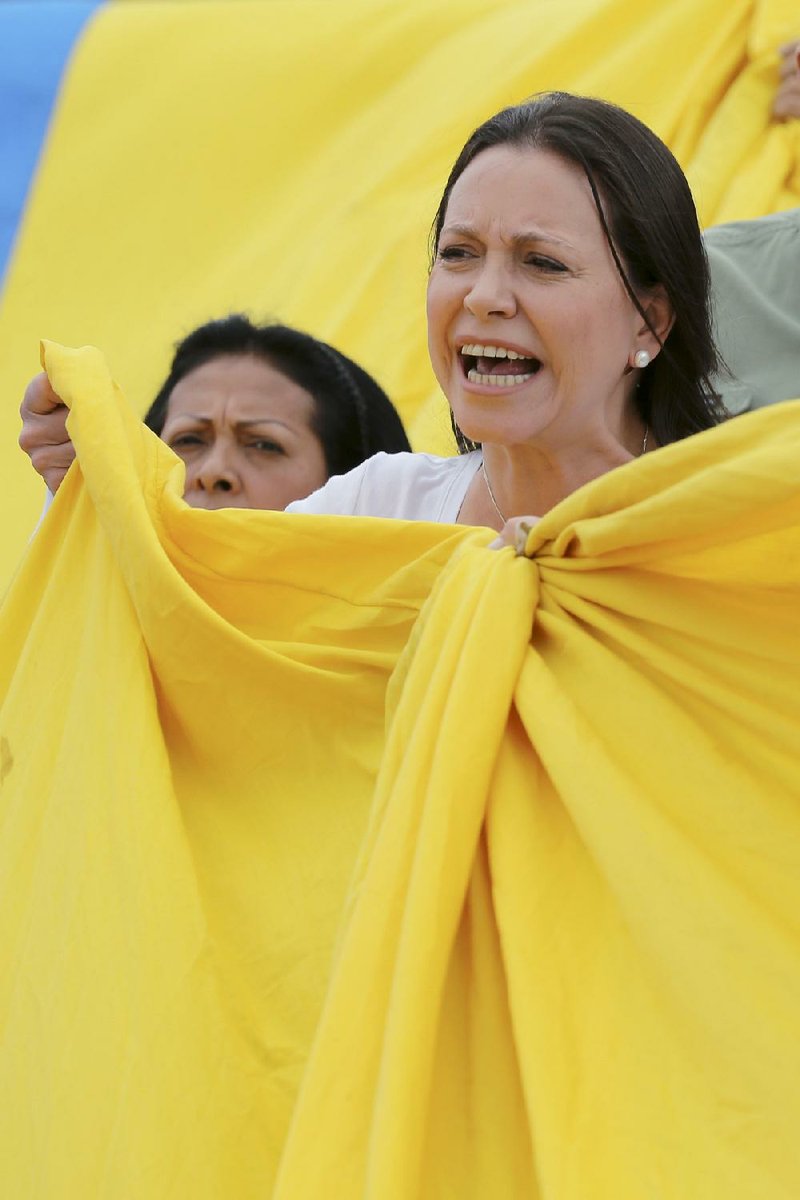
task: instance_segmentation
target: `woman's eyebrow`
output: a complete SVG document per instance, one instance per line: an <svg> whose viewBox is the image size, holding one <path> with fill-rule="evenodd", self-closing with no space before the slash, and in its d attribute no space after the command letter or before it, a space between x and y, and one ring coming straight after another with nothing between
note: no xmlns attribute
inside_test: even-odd
<svg viewBox="0 0 800 1200"><path fill-rule="evenodd" d="M529 230L521 231L513 236L512 243L516 246L533 242L543 242L559 246L563 246L573 250L576 248L569 241L554 234L548 234L541 230L531 229Z"/></svg>
<svg viewBox="0 0 800 1200"><path fill-rule="evenodd" d="M258 425L272 424L280 426L291 432L292 432L292 426L276 418L265 417L236 421L235 428L239 429L247 428Z"/></svg>
<svg viewBox="0 0 800 1200"><path fill-rule="evenodd" d="M532 242L542 242L575 249L573 245L565 239L538 229L532 228L517 233L510 239L514 247ZM464 236L480 242L481 236L474 227L464 223L453 223L445 226L442 231L442 236L446 233Z"/></svg>
<svg viewBox="0 0 800 1200"><path fill-rule="evenodd" d="M243 429L257 425L272 424L278 425L292 432L292 426L276 418L263 416L258 418L245 419L235 422L234 428ZM214 423L212 417L191 413L176 414L173 419L175 422L184 421L190 421L204 425L210 425Z"/></svg>

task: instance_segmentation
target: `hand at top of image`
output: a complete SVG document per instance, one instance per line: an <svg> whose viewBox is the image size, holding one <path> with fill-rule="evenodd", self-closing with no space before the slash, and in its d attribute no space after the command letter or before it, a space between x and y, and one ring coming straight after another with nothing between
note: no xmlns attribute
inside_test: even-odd
<svg viewBox="0 0 800 1200"><path fill-rule="evenodd" d="M773 105L773 115L780 120L784 120L800 117L800 39L781 46L779 53L781 57L779 69L780 81Z"/></svg>

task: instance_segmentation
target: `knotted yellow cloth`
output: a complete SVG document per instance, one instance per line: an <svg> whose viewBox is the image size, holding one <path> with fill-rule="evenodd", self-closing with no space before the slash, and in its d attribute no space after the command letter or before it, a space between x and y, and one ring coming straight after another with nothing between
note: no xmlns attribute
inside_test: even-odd
<svg viewBox="0 0 800 1200"><path fill-rule="evenodd" d="M777 406L631 463L576 493L535 526L525 559L486 550L489 532L435 525L190 510L180 500L182 467L117 398L101 356L48 347L45 366L73 409L69 424L80 458L31 548L0 616L0 1196L69 1200L310 1200L463 1200L795 1200L799 1194L800 788L800 531L800 404Z"/></svg>

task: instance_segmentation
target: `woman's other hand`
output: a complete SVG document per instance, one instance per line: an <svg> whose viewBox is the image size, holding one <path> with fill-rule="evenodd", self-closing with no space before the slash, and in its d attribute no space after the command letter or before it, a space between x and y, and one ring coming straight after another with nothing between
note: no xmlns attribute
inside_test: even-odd
<svg viewBox="0 0 800 1200"><path fill-rule="evenodd" d="M524 556L528 538L532 528L540 521L539 517L530 515L508 519L496 539L489 545L488 549L502 549L508 546L512 547L518 556Z"/></svg>
<svg viewBox="0 0 800 1200"><path fill-rule="evenodd" d="M773 105L773 115L780 120L800 117L800 41L794 41L780 47L780 82Z"/></svg>
<svg viewBox="0 0 800 1200"><path fill-rule="evenodd" d="M67 408L52 388L46 374L42 372L29 382L20 409L22 424L19 445L29 457L34 468L44 479L50 492L55 494L75 456L75 451L66 429Z"/></svg>

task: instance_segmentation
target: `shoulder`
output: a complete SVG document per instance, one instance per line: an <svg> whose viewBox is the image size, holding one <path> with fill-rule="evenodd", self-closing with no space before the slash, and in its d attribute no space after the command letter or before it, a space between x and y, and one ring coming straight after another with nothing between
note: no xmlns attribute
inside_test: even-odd
<svg viewBox="0 0 800 1200"><path fill-rule="evenodd" d="M454 522L469 483L480 463L480 454L448 458L427 454L403 452L392 454L380 452L345 475L332 477L324 486L305 500L291 504L286 511L296 512L370 516L412 520Z"/></svg>
<svg viewBox="0 0 800 1200"><path fill-rule="evenodd" d="M704 235L711 271L715 333L722 356L732 375L722 374L715 383L730 414L797 396L797 348L800 338L800 207L754 219L733 222L708 229Z"/></svg>
<svg viewBox="0 0 800 1200"><path fill-rule="evenodd" d="M716 293L747 288L774 296L790 296L796 300L800 286L800 207L758 218L719 225L705 230L704 239L712 274L712 285Z"/></svg>
<svg viewBox="0 0 800 1200"><path fill-rule="evenodd" d="M733 257L746 256L750 248L759 249L779 243L796 247L800 246L800 207L752 219L725 223L707 228L703 235L707 249L713 254L727 254Z"/></svg>

